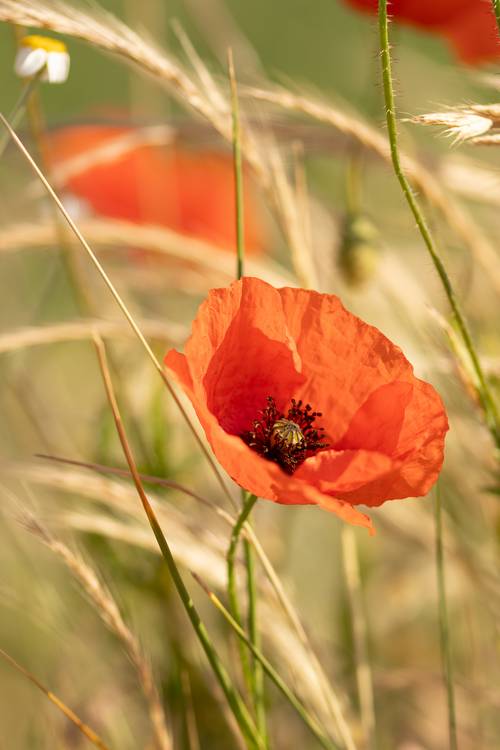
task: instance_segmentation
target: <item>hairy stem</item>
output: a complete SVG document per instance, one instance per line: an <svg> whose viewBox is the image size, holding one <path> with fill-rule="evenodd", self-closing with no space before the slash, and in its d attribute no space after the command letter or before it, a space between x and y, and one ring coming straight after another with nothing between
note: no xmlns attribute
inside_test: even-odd
<svg viewBox="0 0 500 750"><path fill-rule="evenodd" d="M477 380L478 395L483 409L488 427L498 448L500 448L500 419L495 402L486 379L467 325L454 290L427 223L403 170L399 152L396 116L388 26L388 0L379 0L379 29L383 86L388 134L393 167L405 198L409 206L441 282L452 311L454 318L471 361Z"/></svg>

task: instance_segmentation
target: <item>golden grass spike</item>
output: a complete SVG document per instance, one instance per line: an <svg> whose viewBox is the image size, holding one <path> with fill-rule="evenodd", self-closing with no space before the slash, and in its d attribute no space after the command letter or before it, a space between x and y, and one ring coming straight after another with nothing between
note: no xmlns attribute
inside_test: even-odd
<svg viewBox="0 0 500 750"><path fill-rule="evenodd" d="M164 370L150 346L99 260L66 210L48 181L4 116L0 112L0 120L9 133L14 142L44 186L78 240L87 253L137 337L141 343L153 365L160 376L189 427L195 439L210 465L224 493L233 506L234 500L214 460L200 437L189 416L166 375Z"/></svg>
<svg viewBox="0 0 500 750"><path fill-rule="evenodd" d="M110 750L109 746L86 724L56 695L42 684L32 673L22 666L0 647L0 656L35 685L75 726L92 744L102 750Z"/></svg>
<svg viewBox="0 0 500 750"><path fill-rule="evenodd" d="M438 180L419 162L408 154L401 152L401 158L404 169L413 185L440 213L448 225L461 239L481 265L496 290L500 292L500 267L495 249L471 216L451 198L448 191L443 190ZM266 102L290 111L298 112L330 125L340 132L352 138L364 148L374 153L387 164L391 163L389 144L385 136L359 118L341 111L334 107L282 89L277 89L271 91L259 88L248 88L243 93L253 99Z"/></svg>
<svg viewBox="0 0 500 750"><path fill-rule="evenodd" d="M126 624L115 600L108 589L102 584L96 572L80 557L71 551L67 545L42 526L35 516L31 513L21 518L23 525L43 542L64 564L70 572L79 582L89 597L101 619L123 644L135 670L145 698L158 750L172 750L172 742L150 664L144 654L137 638Z"/></svg>

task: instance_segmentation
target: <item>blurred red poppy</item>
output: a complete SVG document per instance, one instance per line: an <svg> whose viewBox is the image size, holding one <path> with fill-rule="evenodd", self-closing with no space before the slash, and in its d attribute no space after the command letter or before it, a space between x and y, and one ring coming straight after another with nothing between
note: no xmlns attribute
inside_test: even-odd
<svg viewBox="0 0 500 750"><path fill-rule="evenodd" d="M500 57L500 45L497 27L491 3L486 0L389 0L389 13L397 21L424 29L443 37L450 43L461 60L471 64L479 64ZM376 13L378 8L378 0L344 0L350 5L365 12Z"/></svg>
<svg viewBox="0 0 500 750"><path fill-rule="evenodd" d="M432 386L416 378L402 351L376 329L345 310L337 296L290 288L277 289L255 278L244 278L227 288L212 290L199 310L183 355L171 349L164 360L193 404L215 456L237 484L256 495L282 504L316 504L352 523L370 527L371 520L353 506L360 504L378 506L386 500L425 495L437 479L443 461L444 439L448 424L442 401Z"/></svg>
<svg viewBox="0 0 500 750"><path fill-rule="evenodd" d="M214 151L188 149L176 144L168 145L138 145L113 151L113 145L122 137L133 136L134 128L102 125L76 125L57 129L50 134L48 145L49 158L56 167L70 159L81 157L109 144L110 150L106 158L98 160L90 158L88 168L84 163L64 181L65 188L88 204L97 215L144 224L163 226L185 235L201 239L226 249L235 250L235 212L233 166L231 155ZM265 246L265 235L254 192L248 184L245 190L245 222L247 251L257 253Z"/></svg>

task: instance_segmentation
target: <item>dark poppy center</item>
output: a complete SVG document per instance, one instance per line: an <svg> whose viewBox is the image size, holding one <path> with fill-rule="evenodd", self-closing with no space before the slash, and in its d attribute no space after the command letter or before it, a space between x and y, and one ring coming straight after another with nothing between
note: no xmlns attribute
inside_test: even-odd
<svg viewBox="0 0 500 750"><path fill-rule="evenodd" d="M244 432L240 436L249 447L268 460L275 461L287 474L292 474L307 458L328 447L328 443L324 442L324 428L315 426L316 419L322 416L321 412L313 411L309 404L303 405L302 400L291 399L291 406L286 413L279 411L273 397L269 396L267 400L267 406L258 412L257 418L253 422L251 430Z"/></svg>

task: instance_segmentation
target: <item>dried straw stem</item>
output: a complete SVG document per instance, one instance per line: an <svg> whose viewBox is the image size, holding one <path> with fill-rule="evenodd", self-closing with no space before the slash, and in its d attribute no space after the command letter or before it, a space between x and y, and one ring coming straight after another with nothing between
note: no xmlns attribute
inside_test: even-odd
<svg viewBox="0 0 500 750"><path fill-rule="evenodd" d="M401 152L402 165L412 184L441 214L449 226L458 235L487 273L496 290L500 292L500 267L497 254L489 240L469 215L442 189L440 184L428 170L412 157ZM349 115L333 107L284 90L268 90L249 88L246 92L251 98L279 106L287 110L301 113L330 125L356 141L364 148L374 153L389 165L391 161L389 144L386 138L359 118Z"/></svg>
<svg viewBox="0 0 500 750"><path fill-rule="evenodd" d="M154 539L145 524L142 512L137 503L134 488L113 479L74 469L29 463L1 462L2 475L20 478L24 481L86 498L92 503L101 502L126 518L126 522L101 514L95 506L91 513L57 510L59 520L78 530L102 534L156 553L158 549ZM336 695L325 674L319 658L315 655L302 625L281 584L253 532L249 529L249 536L268 575L272 576L272 584L280 593L277 600L266 595L261 598L262 620L267 624L263 634L279 657L287 665L296 679L303 700L327 725L337 729L346 748L355 748L345 716L342 697ZM218 534L208 528L198 514L187 514L177 510L174 504L162 502L147 492L162 524L168 529L173 551L179 563L187 570L198 572L215 590L224 591L226 586L226 533ZM235 519L221 516L224 525L233 526ZM218 513L216 506L210 507Z"/></svg>
<svg viewBox="0 0 500 750"><path fill-rule="evenodd" d="M78 222L81 231L95 247L122 249L126 248L146 250L164 257L177 263L193 263L205 271L211 271L221 277L221 283L227 283L234 278L234 257L232 253L199 239L191 238L166 228L152 225L139 225L133 222L111 219L89 219ZM5 226L0 233L0 252L15 252L25 248L48 248L55 242L56 236L53 226L47 223L27 224L23 223ZM276 286L291 285L292 281L286 269L268 260L265 263L251 259L246 262L247 274L260 277Z"/></svg>
<svg viewBox="0 0 500 750"><path fill-rule="evenodd" d="M35 675L21 665L6 652L0 648L0 656L37 687L74 725L92 744L101 750L110 750L109 746L94 732L92 728L83 722L75 712L70 709L58 696L41 683Z"/></svg>
<svg viewBox="0 0 500 750"><path fill-rule="evenodd" d="M164 712L155 683L150 663L145 656L138 640L124 621L118 606L111 594L101 582L93 568L71 550L59 539L54 536L31 514L22 520L27 529L41 539L48 548L61 559L70 572L80 583L94 605L97 612L103 621L122 643L136 671L139 683L145 696L157 746L161 750L172 750L173 745L167 726Z"/></svg>
<svg viewBox="0 0 500 750"><path fill-rule="evenodd" d="M178 98L204 117L227 142L232 141L231 110L227 97L217 90L217 96L214 95L215 82L206 69L198 86L173 58L145 39L109 13L99 12L87 12L59 0L53 0L49 3L41 0L0 0L0 20L30 26L37 26L82 39L93 45L124 58L157 79L161 84L168 87ZM290 200L288 196L282 194L283 182L277 182L268 155L276 148L268 142L259 143L249 128L242 125L241 134L241 146L246 159L263 187L270 195L280 217L283 230L294 251L293 258L303 253L307 245L304 234L288 224L288 218L281 208ZM303 268L296 268L300 283L305 286L313 286L315 278L303 277ZM194 67L199 70L199 60L194 60Z"/></svg>
<svg viewBox="0 0 500 750"><path fill-rule="evenodd" d="M28 347L45 345L71 341L82 341L92 339L93 334L97 333L104 338L117 338L136 339L127 323L123 321L109 321L89 319L75 322L68 322L36 327L28 327L15 330L0 336L0 353L18 350ZM185 340L185 332L182 326L155 320L140 321L141 330L149 337L160 341L181 342Z"/></svg>

